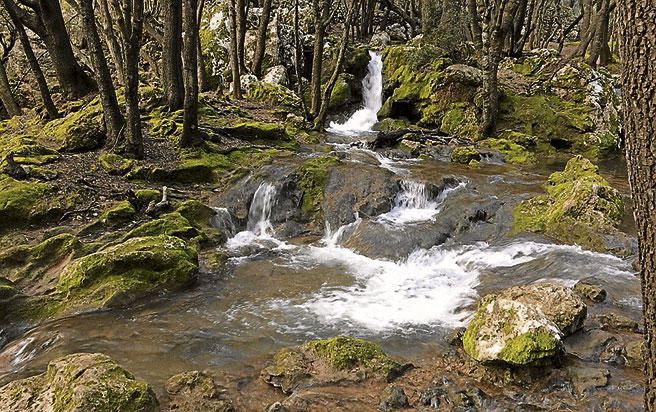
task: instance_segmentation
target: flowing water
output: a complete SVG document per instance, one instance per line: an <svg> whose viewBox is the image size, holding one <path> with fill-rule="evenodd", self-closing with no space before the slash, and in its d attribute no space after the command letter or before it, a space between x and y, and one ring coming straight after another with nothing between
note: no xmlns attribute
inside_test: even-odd
<svg viewBox="0 0 656 412"><path fill-rule="evenodd" d="M287 239L277 236L270 219L281 199L280 189L270 182L262 182L252 198L245 231L238 232L224 205L215 205L221 226L231 228L233 236L223 248L232 256L222 271L202 275L196 288L182 293L154 298L128 309L94 313L57 320L37 327L0 350L0 382L41 371L46 363L57 356L78 351L97 351L107 353L162 391L163 382L173 374L192 369L216 369L239 376L254 373L276 349L311 339L345 334L366 337L380 343L385 350L411 359L444 350L447 346L442 338L454 328L465 324L478 297L497 289L549 279L572 286L577 280L592 275L600 279L623 314L637 320L640 316L639 284L627 261L613 256L585 251L575 246L558 245L538 236L520 237L509 235L512 206L517 200L540 193L544 180L557 166L539 166L530 173L500 164L476 168L430 160L398 162L371 151L336 145L333 150L343 151L345 162L374 164L392 171L401 182L391 210L378 216L357 216L354 222L338 228L326 227L326 233L321 240ZM376 226L386 235L380 241L388 250L397 250L416 234L438 232L450 214L487 201L502 204L494 219L448 239L437 246L425 248L419 246L397 258L385 258L348 246L364 228ZM368 114L356 114L345 124L331 126L344 134L357 136L359 131L369 129L380 102L380 56L374 53L365 84L364 107ZM620 169L607 177L621 183L625 172ZM444 185L436 185L447 175L453 177Z"/></svg>

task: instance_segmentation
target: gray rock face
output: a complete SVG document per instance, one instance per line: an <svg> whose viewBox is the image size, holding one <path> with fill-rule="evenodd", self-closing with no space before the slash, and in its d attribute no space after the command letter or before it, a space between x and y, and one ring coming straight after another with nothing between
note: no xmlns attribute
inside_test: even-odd
<svg viewBox="0 0 656 412"><path fill-rule="evenodd" d="M482 83L483 75L480 69L470 66L462 64L456 64L446 67L445 72L444 84L457 83L474 86L478 86Z"/></svg>
<svg viewBox="0 0 656 412"><path fill-rule="evenodd" d="M402 388L394 384L389 384L383 392L380 407L383 411L391 410L396 409L401 409L405 408L409 406L408 398Z"/></svg>
<svg viewBox="0 0 656 412"><path fill-rule="evenodd" d="M152 411L159 411L158 403L154 393L147 383L137 379L106 355L100 354L78 353L52 361L45 373L28 378L14 381L0 388L0 411L65 411L69 412Z"/></svg>
<svg viewBox="0 0 656 412"><path fill-rule="evenodd" d="M263 78L263 82L285 86L287 87L289 85L289 81L286 70L285 66L281 65L276 65L278 66L274 66L267 70L267 72Z"/></svg>
<svg viewBox="0 0 656 412"><path fill-rule="evenodd" d="M369 43L369 47L375 49L381 49L386 46L390 43L391 39L390 35L386 32L382 31L384 32L379 32L374 34L371 39Z"/></svg>
<svg viewBox="0 0 656 412"><path fill-rule="evenodd" d="M602 302L606 299L607 295L607 291L597 283L594 278L586 278L578 281L574 287L574 290L584 297L596 303Z"/></svg>

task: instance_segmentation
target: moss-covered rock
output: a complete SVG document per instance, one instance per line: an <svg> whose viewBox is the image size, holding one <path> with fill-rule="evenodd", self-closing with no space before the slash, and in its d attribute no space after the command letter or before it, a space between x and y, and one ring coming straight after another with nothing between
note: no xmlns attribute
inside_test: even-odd
<svg viewBox="0 0 656 412"><path fill-rule="evenodd" d="M175 375L168 379L166 383L166 390L169 397L169 404L170 410L182 412L206 411L211 412L234 412L234 408L230 400L224 399L219 389L210 375L205 372L195 371L191 371Z"/></svg>
<svg viewBox="0 0 656 412"><path fill-rule="evenodd" d="M563 172L557 172L551 175L546 185L547 193L522 202L513 210L513 232L527 231L543 233L563 242L577 244L596 251L604 251L608 250L604 236L616 234L623 212L624 205L620 193L610 186L606 180L598 174L598 168L588 160L579 156L571 159Z"/></svg>
<svg viewBox="0 0 656 412"><path fill-rule="evenodd" d="M134 238L75 260L64 269L59 278L56 289L58 298L64 303L60 311L67 312L116 306L126 304L147 294L165 289L170 290L179 289L193 283L198 266L198 259L196 250L190 247L184 240L173 236L162 235Z"/></svg>
<svg viewBox="0 0 656 412"><path fill-rule="evenodd" d="M407 129L410 125L407 121L400 119L387 118L380 121L374 125L373 129L377 131L390 132Z"/></svg>
<svg viewBox="0 0 656 412"><path fill-rule="evenodd" d="M337 80L331 93L329 104L329 110L334 111L344 110L349 104L353 102L353 95L350 84L352 80L351 76L346 74L340 74Z"/></svg>
<svg viewBox="0 0 656 412"><path fill-rule="evenodd" d="M480 154L476 148L472 146L462 146L453 148L451 155L451 161L454 162L464 164L468 164L472 161L480 161L481 157Z"/></svg>
<svg viewBox="0 0 656 412"><path fill-rule="evenodd" d="M489 363L499 362L514 365L533 365L549 362L561 353L563 349L559 331L556 325L544 316L538 308L506 298L493 295L488 295L479 302L478 309L469 323L463 337L463 347L466 353L474 359L480 362Z"/></svg>
<svg viewBox="0 0 656 412"><path fill-rule="evenodd" d="M31 377L14 381L0 388L0 410L26 411L81 412L85 411L106 412L122 411L129 412L146 412L159 410L158 402L153 391L147 383L136 379L133 375L107 356L99 353L77 353L50 362L45 373Z"/></svg>
<svg viewBox="0 0 656 412"><path fill-rule="evenodd" d="M290 393L300 386L307 386L318 385L339 380L346 380L359 381L365 378L381 379L389 381L401 375L411 365L403 365L395 361L385 354L379 346L369 341L349 337L342 336L329 339L309 341L300 346L282 349L275 354L271 363L262 371L261 375L266 382L274 386L279 387L286 393Z"/></svg>
<svg viewBox="0 0 656 412"><path fill-rule="evenodd" d="M135 166L136 162L132 159L127 159L117 154L111 153L103 153L98 156L98 160L102 168L106 170L109 174L114 175L124 175L128 173Z"/></svg>
<svg viewBox="0 0 656 412"><path fill-rule="evenodd" d="M62 215L65 211L73 207L80 200L76 193L59 193L53 184L28 181L19 181L0 173L0 233L15 228L20 228L50 220Z"/></svg>
<svg viewBox="0 0 656 412"><path fill-rule="evenodd" d="M455 103L448 106L441 114L440 130L451 135L468 137L473 138L478 137L479 133L479 128L474 109L463 103ZM422 123L426 123L427 115L430 119L438 115L432 112L437 106L432 106L427 109ZM432 121L427 123L432 123Z"/></svg>
<svg viewBox="0 0 656 412"><path fill-rule="evenodd" d="M99 97L97 97L66 116L47 123L39 136L39 140L43 142L47 145L53 147L57 150L71 152L77 152L96 149L103 145L106 137L102 130L102 108Z"/></svg>
<svg viewBox="0 0 656 412"><path fill-rule="evenodd" d="M514 164L530 164L535 162L535 155L522 146L508 139L500 139L490 138L480 142L481 146L489 148L498 152L501 154L506 162Z"/></svg>
<svg viewBox="0 0 656 412"><path fill-rule="evenodd" d="M303 192L302 199L301 209L304 214L312 219L319 219L322 211L322 205L325 185L327 180L330 167L335 166L339 161L335 156L318 156L310 159L304 162L298 169L299 179L297 184L300 190Z"/></svg>
<svg viewBox="0 0 656 412"><path fill-rule="evenodd" d="M248 98L258 101L261 101L274 106L279 110L285 111L287 113L300 113L302 109L301 99L291 90L283 85L264 82L262 81L257 81L250 84L248 91Z"/></svg>

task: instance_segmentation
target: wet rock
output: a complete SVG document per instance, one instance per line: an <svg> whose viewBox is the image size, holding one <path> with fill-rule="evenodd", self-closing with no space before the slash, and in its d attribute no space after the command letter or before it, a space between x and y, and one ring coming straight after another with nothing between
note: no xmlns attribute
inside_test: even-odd
<svg viewBox="0 0 656 412"><path fill-rule="evenodd" d="M580 394L593 389L607 386L610 375L610 372L604 368L584 367L572 367L568 369L571 381L575 391Z"/></svg>
<svg viewBox="0 0 656 412"><path fill-rule="evenodd" d="M45 373L28 378L14 381L0 388L0 410L27 411L42 411L46 410L59 411L82 412L92 411L101 412L126 411L159 411L158 403L154 393L147 383L137 379L106 355L95 353L70 355L50 362Z"/></svg>
<svg viewBox="0 0 656 412"><path fill-rule="evenodd" d="M603 329L606 330L626 331L635 332L639 332L639 323L623 315L611 312L609 313L604 313L597 316L597 318L601 324Z"/></svg>
<svg viewBox="0 0 656 412"><path fill-rule="evenodd" d="M579 281L575 284L574 289L579 294L595 303L599 303L604 301L607 297L607 293L605 289L598 284L595 278L589 277Z"/></svg>
<svg viewBox="0 0 656 412"><path fill-rule="evenodd" d="M429 386L421 392L419 399L419 403L424 406L434 409L463 410L491 410L491 405L489 401L489 396L477 387L472 387L464 388L445 376L432 382Z"/></svg>
<svg viewBox="0 0 656 412"><path fill-rule="evenodd" d="M277 65L272 67L268 69L263 79L264 82L277 85L288 86L289 82L285 66L281 65Z"/></svg>
<svg viewBox="0 0 656 412"><path fill-rule="evenodd" d="M591 330L583 330L569 337L565 342L566 352L586 361L598 361L601 353L605 351L610 345L617 341L616 336L600 329L593 329Z"/></svg>
<svg viewBox="0 0 656 412"><path fill-rule="evenodd" d="M369 43L369 47L373 49L382 49L390 43L391 39L390 35L387 32L383 31L382 32L378 32L373 35Z"/></svg>
<svg viewBox="0 0 656 412"><path fill-rule="evenodd" d="M324 340L309 341L301 346L283 349L275 354L271 363L260 373L265 382L280 388L286 393L290 393L300 386L305 387L342 380L358 382L370 377L389 381L402 374L409 366L398 363L385 354L379 346L365 340L341 336Z"/></svg>
<svg viewBox="0 0 656 412"><path fill-rule="evenodd" d="M645 342L643 338L632 340L627 343L624 348L625 362L627 366L640 369L644 367L645 358L644 354L645 350Z"/></svg>
<svg viewBox="0 0 656 412"><path fill-rule="evenodd" d="M449 65L445 70L444 79L445 84L452 83L459 83L474 86L478 86L482 83L483 75L480 69L470 66L462 64Z"/></svg>
<svg viewBox="0 0 656 412"><path fill-rule="evenodd" d="M173 376L166 381L166 388L169 398L169 408L172 411L187 412L232 412L235 410L230 400L224 398L215 383L212 377L206 372L190 371Z"/></svg>
<svg viewBox="0 0 656 412"><path fill-rule="evenodd" d="M409 407L408 399L403 389L397 385L393 384L389 384L385 389L382 394L381 401L379 408L384 411Z"/></svg>
<svg viewBox="0 0 656 412"><path fill-rule="evenodd" d="M480 362L495 362L500 361L514 365L526 365L546 363L560 355L562 351L561 333L557 325L550 320L535 306L517 301L501 295L488 295L479 302L478 308L468 325L463 337L463 347L466 353L474 359Z"/></svg>
<svg viewBox="0 0 656 412"><path fill-rule="evenodd" d="M474 160L480 161L481 157L478 151L472 146L463 146L454 148L451 153L451 160L457 163L468 164Z"/></svg>
<svg viewBox="0 0 656 412"><path fill-rule="evenodd" d="M617 228L623 216L624 204L621 196L617 190L611 187L605 179L598 174L598 168L588 160L580 157L571 158L563 172L558 172L551 175L546 186L547 193L519 203L513 211L513 232L527 231L543 233L565 243L578 244L594 251L611 251L621 254L631 253L630 249L617 249L608 238L616 238L622 235Z"/></svg>
<svg viewBox="0 0 656 412"><path fill-rule="evenodd" d="M529 285L512 287L503 291L499 295L500 298L512 300L536 308L558 327L563 336L568 336L582 328L587 315L587 307L577 295L570 289L560 285L548 283L538 283Z"/></svg>
<svg viewBox="0 0 656 412"><path fill-rule="evenodd" d="M333 230L355 221L356 212L362 217L376 216L391 210L393 200L399 190L399 186L392 173L379 167L361 164L349 164L336 167L331 169L325 184L322 207L325 219ZM361 178L367 176L366 180Z"/></svg>

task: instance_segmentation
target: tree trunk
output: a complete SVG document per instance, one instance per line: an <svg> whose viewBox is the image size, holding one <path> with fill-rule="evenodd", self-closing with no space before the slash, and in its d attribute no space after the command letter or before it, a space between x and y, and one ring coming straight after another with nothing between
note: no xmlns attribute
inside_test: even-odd
<svg viewBox="0 0 656 412"><path fill-rule="evenodd" d="M656 128L656 45L656 3L652 0L625 0L618 2L621 28L621 51L623 86L624 126L626 134L626 154L639 243L640 276L641 278L646 346L644 352L645 391L644 398L646 411L656 411L656 204L656 192L653 187L656 179L656 141L653 134Z"/></svg>
<svg viewBox="0 0 656 412"><path fill-rule="evenodd" d="M109 9L108 0L100 0L100 4L102 11L102 33L111 55L117 75L120 84L125 84L125 79L123 53L122 49L118 41L117 34L114 29L113 24L113 20Z"/></svg>
<svg viewBox="0 0 656 412"><path fill-rule="evenodd" d="M295 62L294 66L296 79L296 88L297 94L300 98L304 116L307 120L308 116L308 113L303 91L304 89L302 79L302 45L300 44L299 25L299 0L294 0L294 17L293 21L294 43L294 52Z"/></svg>
<svg viewBox="0 0 656 412"><path fill-rule="evenodd" d="M240 74L246 73L247 69L245 61L245 39L247 28L247 10L248 4L247 0L236 0L236 24L238 36L238 40L237 45L239 66L240 70Z"/></svg>
<svg viewBox="0 0 656 412"><path fill-rule="evenodd" d="M184 103L183 129L180 144L183 147L189 147L199 144L201 140L198 128L198 92L199 94L197 63L198 37L197 9L198 5L197 0L187 0L183 20L185 36L184 43L184 58L185 62L184 71L185 96Z"/></svg>
<svg viewBox="0 0 656 412"><path fill-rule="evenodd" d="M314 120L314 130L323 130L323 128L332 92L335 84L341 71L345 55L346 49L348 45L348 37L353 18L354 12L357 7L357 0L352 0L348 10L341 38L340 47L334 69L329 80L324 89L319 112L317 116Z"/></svg>
<svg viewBox="0 0 656 412"><path fill-rule="evenodd" d="M75 58L60 7L59 0L39 0L38 3L39 16L45 36L42 38L52 62L57 78L64 93L70 97L76 98L83 97L95 89L94 83L90 76L84 71Z"/></svg>
<svg viewBox="0 0 656 412"><path fill-rule="evenodd" d="M203 54L202 47L200 39L200 35L197 35L197 55L198 77L199 91L203 92L209 90L206 70L205 65L205 59ZM198 7L196 24L199 31L205 4L205 0L200 0Z"/></svg>
<svg viewBox="0 0 656 412"><path fill-rule="evenodd" d="M18 15L15 5L12 0L2 0L11 20L15 27L20 42L29 65L36 79L38 86L48 117L53 119L59 117L59 113L54 104L44 75L31 46L28 36Z"/></svg>
<svg viewBox="0 0 656 412"><path fill-rule="evenodd" d="M595 21L594 36L591 41L590 54L586 62L593 67L597 67L597 62L601 54L604 47L604 41L607 41L606 35L608 30L610 7L610 0L601 0L601 3L598 15Z"/></svg>
<svg viewBox="0 0 656 412"><path fill-rule="evenodd" d="M321 102L321 80L322 75L325 28L330 15L330 0L322 0L321 3L317 0L313 0L313 6L315 37L314 41L312 67L311 84L311 102L310 109L312 118L319 113Z"/></svg>
<svg viewBox="0 0 656 412"><path fill-rule="evenodd" d="M476 0L466 0L468 19L471 35L474 45L477 50L481 50L483 46L482 43L482 31L479 18L480 19L476 3Z"/></svg>
<svg viewBox="0 0 656 412"><path fill-rule="evenodd" d="M184 99L184 89L182 69L182 0L166 0L164 8L164 34L163 51L162 55L164 76L164 89L168 106L171 111L182 108Z"/></svg>
<svg viewBox="0 0 656 412"><path fill-rule="evenodd" d="M230 43L230 61L232 77L232 97L239 100L242 96L240 78L239 56L238 47L238 33L236 17L236 0L228 0Z"/></svg>
<svg viewBox="0 0 656 412"><path fill-rule="evenodd" d="M6 71L5 66L5 61L2 59L0 59L0 99L10 118L21 114L21 110L13 95Z"/></svg>
<svg viewBox="0 0 656 412"><path fill-rule="evenodd" d="M117 142L125 123L124 119L121 113L111 75L97 29L93 5L93 0L81 0L79 10L82 16L83 29L88 45L99 91L101 103L103 108L103 115L107 136L111 142Z"/></svg>
<svg viewBox="0 0 656 412"><path fill-rule="evenodd" d="M257 40L257 44L253 60L252 71L256 77L260 78L262 74L262 66L264 58L266 46L268 28L271 14L272 0L264 0L264 6L258 28Z"/></svg>
<svg viewBox="0 0 656 412"><path fill-rule="evenodd" d="M125 154L139 159L143 158L143 138L141 126L141 118L139 108L139 58L143 33L144 7L143 0L123 0L131 4L130 19L125 16L124 19L130 23L131 27L130 33L125 46L125 61L126 65L125 70L126 128L125 140L124 147L120 150Z"/></svg>

